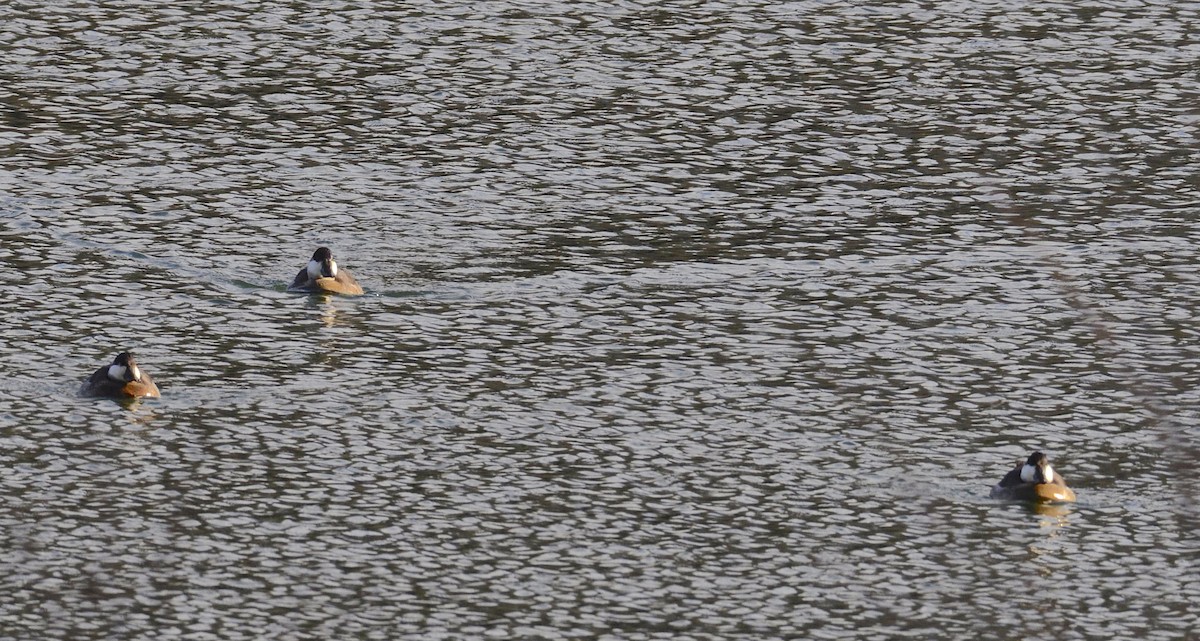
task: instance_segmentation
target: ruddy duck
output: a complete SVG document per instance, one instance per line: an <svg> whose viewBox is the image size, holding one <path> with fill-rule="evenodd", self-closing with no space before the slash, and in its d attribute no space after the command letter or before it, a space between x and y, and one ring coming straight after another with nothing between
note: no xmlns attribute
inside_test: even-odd
<svg viewBox="0 0 1200 641"><path fill-rule="evenodd" d="M100 367L87 379L81 388L80 393L87 396L98 396L125 399L144 397L159 397L160 393L152 378L138 366L131 353L122 351L110 365Z"/></svg>
<svg viewBox="0 0 1200 641"><path fill-rule="evenodd" d="M1064 478L1053 470L1047 457L1040 451L1031 454L1025 462L1018 462L1015 468L1009 471L1000 482L991 489L990 497L1009 500L1062 502L1074 502L1076 498L1074 492L1067 486Z"/></svg>
<svg viewBox="0 0 1200 641"><path fill-rule="evenodd" d="M364 291L351 274L346 270L339 268L334 260L331 250L326 247L320 247L315 252L305 268L301 269L288 289L293 291L322 292L350 295L362 295Z"/></svg>

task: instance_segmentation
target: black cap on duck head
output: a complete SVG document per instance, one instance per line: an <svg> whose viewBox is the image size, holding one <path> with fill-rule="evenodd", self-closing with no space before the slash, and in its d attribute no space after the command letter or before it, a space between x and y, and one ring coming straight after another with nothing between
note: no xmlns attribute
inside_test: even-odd
<svg viewBox="0 0 1200 641"><path fill-rule="evenodd" d="M140 369L130 352L122 352L116 356L113 362L108 368L107 374L110 379L123 382L140 381L142 377Z"/></svg>
<svg viewBox="0 0 1200 641"><path fill-rule="evenodd" d="M337 274L337 266L330 249L326 247L319 247L314 253L308 264L307 269L310 278L315 279L325 277L335 277Z"/></svg>
<svg viewBox="0 0 1200 641"><path fill-rule="evenodd" d="M1021 480L1027 483L1049 483L1054 481L1054 472L1050 465L1047 457L1040 451L1036 451L1031 454L1023 465L1021 471Z"/></svg>

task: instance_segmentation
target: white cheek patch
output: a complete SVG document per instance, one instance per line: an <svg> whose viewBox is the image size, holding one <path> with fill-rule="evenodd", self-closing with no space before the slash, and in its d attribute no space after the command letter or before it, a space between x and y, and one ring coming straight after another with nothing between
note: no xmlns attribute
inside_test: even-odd
<svg viewBox="0 0 1200 641"><path fill-rule="evenodd" d="M125 381L126 371L126 367L122 365L114 364L109 366L107 374L110 379L121 381Z"/></svg>
<svg viewBox="0 0 1200 641"><path fill-rule="evenodd" d="M1036 468L1033 466L1025 463L1022 467L1020 476L1022 481L1030 484L1036 480Z"/></svg>
<svg viewBox="0 0 1200 641"><path fill-rule="evenodd" d="M133 380L140 381L142 377L141 373L139 368L135 364L130 370Z"/></svg>
<svg viewBox="0 0 1200 641"><path fill-rule="evenodd" d="M330 266L330 277L336 277L338 270L337 265L335 261L331 260L329 264Z"/></svg>
<svg viewBox="0 0 1200 641"><path fill-rule="evenodd" d="M307 265L307 272L310 279L316 279L321 277L321 263L315 260L310 260Z"/></svg>
<svg viewBox="0 0 1200 641"><path fill-rule="evenodd" d="M1044 482L1048 483L1052 483L1055 479L1055 474L1053 470L1048 463L1043 469L1043 474L1045 478Z"/></svg>

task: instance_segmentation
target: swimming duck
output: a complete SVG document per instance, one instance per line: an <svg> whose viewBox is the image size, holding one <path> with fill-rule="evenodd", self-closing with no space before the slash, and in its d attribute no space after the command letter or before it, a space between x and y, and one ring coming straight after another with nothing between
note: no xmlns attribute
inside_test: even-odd
<svg viewBox="0 0 1200 641"><path fill-rule="evenodd" d="M301 269L288 289L295 291L322 292L352 295L362 295L364 291L354 278L347 270L339 269L329 248L320 246L314 253L305 268Z"/></svg>
<svg viewBox="0 0 1200 641"><path fill-rule="evenodd" d="M83 384L79 393L88 396L98 396L125 399L144 397L159 397L160 393L152 378L138 366L130 352L119 353L110 365L99 367Z"/></svg>
<svg viewBox="0 0 1200 641"><path fill-rule="evenodd" d="M1067 486L1064 478L1053 470L1047 458L1041 451L1033 452L1024 462L1018 462L1015 468L1009 471L998 484L991 489L990 497L1009 500L1065 502L1074 502L1076 497L1074 492Z"/></svg>

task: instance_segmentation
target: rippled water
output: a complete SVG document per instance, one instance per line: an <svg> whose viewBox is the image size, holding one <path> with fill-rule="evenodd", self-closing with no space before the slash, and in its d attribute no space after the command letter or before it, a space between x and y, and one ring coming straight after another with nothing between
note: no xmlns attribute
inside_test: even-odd
<svg viewBox="0 0 1200 641"><path fill-rule="evenodd" d="M1114 2L220 3L9 3L0 8L0 259L9 277L0 354L7 369L0 436L0 639L375 639L1192 638L1200 624L1196 529L1200 227L1197 2ZM1078 505L1040 510L988 500L987 487L1031 449L1045 449L1079 493ZM158 380L164 398L130 407L75 396L80 380L127 347ZM369 291L361 299L305 297L283 291L317 244L328 244Z"/></svg>

